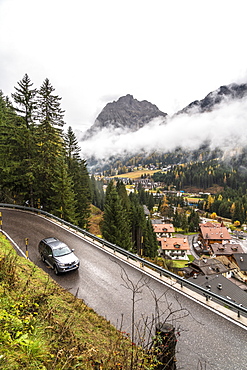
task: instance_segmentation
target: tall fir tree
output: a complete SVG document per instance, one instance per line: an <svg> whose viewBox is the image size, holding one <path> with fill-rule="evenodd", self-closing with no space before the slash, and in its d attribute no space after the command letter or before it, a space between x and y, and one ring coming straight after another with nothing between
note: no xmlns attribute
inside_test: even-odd
<svg viewBox="0 0 247 370"><path fill-rule="evenodd" d="M81 149L78 143L78 141L75 134L74 133L71 126L69 126L66 134L65 135L65 140L66 150L68 165L70 167L72 162L75 160L80 161L80 153Z"/></svg>
<svg viewBox="0 0 247 370"><path fill-rule="evenodd" d="M144 228L143 245L143 255L147 257L153 258L157 256L158 244L157 238L155 233L150 219L148 218L146 221L145 230Z"/></svg>
<svg viewBox="0 0 247 370"><path fill-rule="evenodd" d="M143 206L139 201L139 195L135 193L131 193L129 197L131 202L130 219L133 248L136 253L141 254L143 249L143 231L145 227L145 216Z"/></svg>
<svg viewBox="0 0 247 370"><path fill-rule="evenodd" d="M15 109L18 114L22 117L25 122L26 130L25 135L22 131L23 140L22 145L25 144L25 154L22 163L21 173L25 174L25 182L28 181L28 186L29 190L25 197L30 201L30 205L34 206L33 184L34 176L34 169L32 163L35 149L34 132L35 129L34 124L37 114L37 100L36 102L37 89L33 88L33 84L27 74L25 74L22 80L17 83L19 87L15 87L16 92L11 95L14 101L18 105Z"/></svg>
<svg viewBox="0 0 247 370"><path fill-rule="evenodd" d="M25 74L22 80L17 83L19 87L15 87L16 92L12 94L11 95L14 101L17 105L16 109L17 113L21 115L24 119L26 124L26 127L29 128L31 124L33 124L34 123L37 106L36 98L37 90L37 89L32 88L33 84L27 74Z"/></svg>
<svg viewBox="0 0 247 370"><path fill-rule="evenodd" d="M103 181L97 180L95 179L94 175L91 175L91 186L92 200L92 204L98 208L103 211L104 208L105 196L103 185Z"/></svg>
<svg viewBox="0 0 247 370"><path fill-rule="evenodd" d="M83 228L88 229L89 225L90 207L92 196L91 191L91 183L89 175L87 170L87 166L86 161L80 158L80 148L76 137L71 127L69 127L66 135L65 136L66 153L67 157L68 169L70 175L73 181L73 187L75 195L76 205L76 210L78 217L78 225Z"/></svg>
<svg viewBox="0 0 247 370"><path fill-rule="evenodd" d="M128 221L126 218L126 214L124 211L120 198L116 189L111 181L109 185L108 185L106 193L107 193L105 203L104 209L103 220L101 229L103 238L110 242L119 246L127 250L131 250L131 236L130 231L128 225Z"/></svg>
<svg viewBox="0 0 247 370"><path fill-rule="evenodd" d="M73 189L73 183L71 178L68 174L67 165L64 158L60 157L56 162L56 166L54 169L54 173L53 180L51 183L49 201L49 208L51 213L72 223L77 224L76 204L75 195Z"/></svg>
<svg viewBox="0 0 247 370"><path fill-rule="evenodd" d="M40 123L53 125L51 126L56 127L54 126L62 127L65 123L63 119L65 111L61 109L61 102L60 102L62 98L57 95L54 95L55 88L51 84L48 78L46 78L43 83L38 92L38 116Z"/></svg>
<svg viewBox="0 0 247 370"><path fill-rule="evenodd" d="M64 112L60 106L60 102L61 98L53 94L54 90L55 90L48 79L45 80L38 93L38 112L39 124L37 130L36 136L38 151L37 149L36 165L35 167L37 172L36 174L37 182L40 186L36 190L36 194L45 208L49 210L50 206L48 201L50 192L50 186L56 182L56 168L59 168L59 164L66 156L64 139L60 128L64 123L63 118Z"/></svg>

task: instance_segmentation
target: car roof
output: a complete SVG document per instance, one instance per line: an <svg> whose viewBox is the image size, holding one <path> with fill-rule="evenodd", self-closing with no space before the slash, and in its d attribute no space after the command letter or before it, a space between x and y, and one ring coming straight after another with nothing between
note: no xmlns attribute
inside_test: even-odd
<svg viewBox="0 0 247 370"><path fill-rule="evenodd" d="M56 238L52 237L47 238L42 240L47 244L53 249L60 248L65 246L68 247L65 243L61 241Z"/></svg>

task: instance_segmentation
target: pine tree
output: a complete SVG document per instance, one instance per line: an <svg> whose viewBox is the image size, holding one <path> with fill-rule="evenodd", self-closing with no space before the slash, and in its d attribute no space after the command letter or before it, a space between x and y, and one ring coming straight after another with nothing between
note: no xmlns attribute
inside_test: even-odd
<svg viewBox="0 0 247 370"><path fill-rule="evenodd" d="M64 113L65 111L61 109L60 105L61 97L52 93L55 91L48 78L46 78L43 83L38 93L38 116L40 123L48 125L57 126L61 127L66 123L63 121Z"/></svg>
<svg viewBox="0 0 247 370"><path fill-rule="evenodd" d="M114 244L115 244L127 250L131 250L131 242L130 231L128 227L128 220L126 220L124 209L123 209L120 198L115 187L111 181L107 188L107 192L104 209L103 221L101 229L103 238Z"/></svg>
<svg viewBox="0 0 247 370"><path fill-rule="evenodd" d="M35 117L35 113L37 106L36 98L37 90L32 88L33 84L27 74L25 74L23 78L18 84L19 87L15 87L16 92L12 94L11 94L14 101L18 106L19 107L15 108L17 112L18 113L24 118L26 125L27 128L31 127L30 126L34 121Z"/></svg>
<svg viewBox="0 0 247 370"><path fill-rule="evenodd" d="M105 195L103 187L103 182L95 179L95 178L92 174L91 179L91 186L92 200L92 204L97 207L101 210L103 211L104 207Z"/></svg>
<svg viewBox="0 0 247 370"><path fill-rule="evenodd" d="M51 213L72 223L77 224L76 204L75 195L73 191L73 183L71 178L68 174L68 169L64 158L60 157L56 162L56 166L54 169L54 173L53 180L50 185L49 208Z"/></svg>
<svg viewBox="0 0 247 370"><path fill-rule="evenodd" d="M69 126L67 132L67 133L65 136L65 140L66 150L68 165L70 168L71 162L73 162L75 160L80 161L80 153L81 149L78 143L78 141L71 127L72 126Z"/></svg>
<svg viewBox="0 0 247 370"><path fill-rule="evenodd" d="M30 201L30 205L34 206L33 184L34 176L34 169L32 163L35 149L34 134L35 127L34 126L34 122L36 118L37 112L37 103L36 99L37 91L35 88L32 88L33 84L27 74L25 74L22 80L18 83L18 87L15 87L16 92L11 95L17 105L15 109L18 114L22 117L25 122L26 128L26 132L21 132L21 139L19 145L20 150L19 151L21 154L21 149L24 145L23 160L22 158L21 174L24 174L24 185L28 180L28 186L29 190L25 196Z"/></svg>
<svg viewBox="0 0 247 370"><path fill-rule="evenodd" d="M143 244L143 254L148 257L153 258L157 256L158 244L157 238L155 233L154 232L152 224L150 219L147 219L144 231Z"/></svg>
<svg viewBox="0 0 247 370"><path fill-rule="evenodd" d="M91 210L90 206L92 197L91 191L91 187L89 175L87 169L87 165L85 160L81 160L79 161L75 161L73 167L73 171L70 167L70 173L72 177L74 185L73 187L75 194L75 198L77 203L76 207L76 211L78 215L78 225L84 229L88 229L89 225L89 219Z"/></svg>
<svg viewBox="0 0 247 370"><path fill-rule="evenodd" d="M87 229L89 225L90 210L90 206L92 197L92 192L91 183L87 169L86 161L80 158L80 148L76 137L71 127L69 127L66 136L65 134L65 139L66 153L69 173L73 181L73 187L75 195L76 203L76 211L78 215L78 225L83 228Z"/></svg>
<svg viewBox="0 0 247 370"><path fill-rule="evenodd" d="M142 242L143 244L143 231L145 228L145 216L143 207L144 206L139 203L139 198L137 194L135 194L131 193L129 197L130 197L131 203L130 220L131 224L132 242L134 250L136 253L140 254L143 247Z"/></svg>
<svg viewBox="0 0 247 370"><path fill-rule="evenodd" d="M56 180L55 172L57 167L59 167L58 163L61 158L65 158L65 151L64 142L59 131L55 128L48 122L44 121L38 126L36 131L37 149L35 160L36 178L36 197L40 199L41 203L46 210L49 210L49 205L48 201L50 193L50 188L52 182L53 184Z"/></svg>
<svg viewBox="0 0 247 370"><path fill-rule="evenodd" d="M38 188L36 188L36 194L37 198L40 198L41 203L48 211L50 208L48 201L50 193L50 187L52 183L54 187L56 180L55 173L62 159L63 161L66 155L65 150L65 144L60 127L64 125L63 117L64 113L60 106L60 102L61 98L53 94L54 90L55 90L48 79L45 80L38 92L38 104L37 102L39 123L36 131L37 151L36 161L35 163L37 184L39 184Z"/></svg>

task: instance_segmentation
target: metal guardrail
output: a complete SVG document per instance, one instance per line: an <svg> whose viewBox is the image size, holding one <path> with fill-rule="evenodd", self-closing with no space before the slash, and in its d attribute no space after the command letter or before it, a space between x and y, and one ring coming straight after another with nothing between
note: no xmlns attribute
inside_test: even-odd
<svg viewBox="0 0 247 370"><path fill-rule="evenodd" d="M212 300L228 308L237 313L238 317L242 316L247 317L247 308L229 299L223 297L196 284L181 277L174 273L169 271L126 250L101 238L96 236L85 230L62 219L47 212L40 209L12 204L0 203L0 208L10 208L23 210L35 213L41 214L57 221L62 224L79 232L85 236L89 237L92 241L96 241L102 245L107 247L113 250L113 252L117 252L123 255L128 259L133 259L131 260L137 261L143 266L145 266L157 272L160 276L164 276L171 279L180 284L181 287L186 287L204 296L206 301Z"/></svg>

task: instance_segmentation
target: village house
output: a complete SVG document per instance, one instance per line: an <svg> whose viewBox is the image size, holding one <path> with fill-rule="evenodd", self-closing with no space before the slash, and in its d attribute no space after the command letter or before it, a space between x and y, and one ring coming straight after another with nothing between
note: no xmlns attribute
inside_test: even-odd
<svg viewBox="0 0 247 370"><path fill-rule="evenodd" d="M175 232L175 230L173 224L169 223L152 223L153 228L157 238L168 237L172 237L172 236Z"/></svg>
<svg viewBox="0 0 247 370"><path fill-rule="evenodd" d="M160 255L164 257L164 258L175 259L189 260L188 256L190 253L190 248L189 243L186 237L181 238L175 237L170 237L166 238L157 238L158 241L160 246Z"/></svg>
<svg viewBox="0 0 247 370"><path fill-rule="evenodd" d="M240 253L244 253L242 246L240 244L226 243L223 244L219 243L212 243L214 244L210 244L210 251L209 253L214 256L226 256L230 257L229 259L231 259L232 254Z"/></svg>
<svg viewBox="0 0 247 370"><path fill-rule="evenodd" d="M236 265L230 262L227 258L228 257L218 258L208 258L204 255L203 257L199 259L195 259L195 260L187 264L188 265L183 268L179 270L183 272L183 273L186 278L202 275L210 276L211 275L221 274L227 278L231 277L233 272L237 271Z"/></svg>
<svg viewBox="0 0 247 370"><path fill-rule="evenodd" d="M206 253L210 254L211 249L210 246L215 243L221 244L225 244L230 242L231 238L227 228L222 224L224 223L217 223L205 222L207 223L203 223L199 224L199 231L198 240L201 242L202 246L203 252Z"/></svg>

